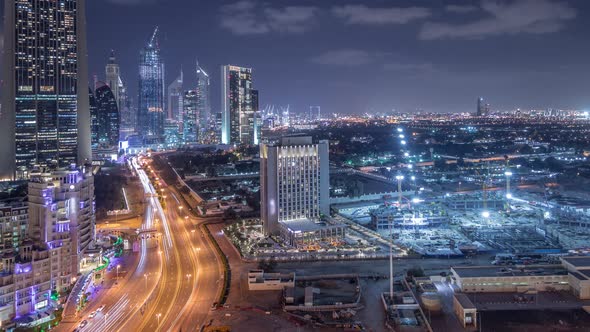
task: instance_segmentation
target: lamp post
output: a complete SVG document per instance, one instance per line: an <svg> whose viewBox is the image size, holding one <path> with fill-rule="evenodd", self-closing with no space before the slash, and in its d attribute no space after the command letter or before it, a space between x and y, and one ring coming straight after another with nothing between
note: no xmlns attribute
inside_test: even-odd
<svg viewBox="0 0 590 332"><path fill-rule="evenodd" d="M116 268L117 276L116 280L117 279L119 279L119 274L120 264L118 264Z"/></svg>
<svg viewBox="0 0 590 332"><path fill-rule="evenodd" d="M398 204L401 210L402 194L402 181L404 178L404 176L402 175L396 175L396 179L398 183Z"/></svg>
<svg viewBox="0 0 590 332"><path fill-rule="evenodd" d="M156 314L156 315L158 323L158 327L160 325L160 321L161 313L160 313Z"/></svg>
<svg viewBox="0 0 590 332"><path fill-rule="evenodd" d="M512 195L510 189L510 179L513 174L509 169L507 169L504 174L505 174L506 180L506 197L507 201L506 202L506 206L507 212L510 212L510 205L508 201L508 200L512 198Z"/></svg>

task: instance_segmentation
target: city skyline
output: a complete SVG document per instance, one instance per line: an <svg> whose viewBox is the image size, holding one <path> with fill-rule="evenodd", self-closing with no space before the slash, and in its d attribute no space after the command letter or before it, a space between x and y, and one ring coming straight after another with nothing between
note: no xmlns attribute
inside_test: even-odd
<svg viewBox="0 0 590 332"><path fill-rule="evenodd" d="M120 59L123 75L130 81L131 95L136 95L137 59L135 50L140 48L155 25L160 26L164 56L169 72L177 73L183 64L187 69L197 55L205 69L214 74L221 64L229 63L253 68L261 91L265 92L260 104L290 105L293 113L304 113L313 105L320 105L324 114L402 111L469 112L473 111L473 99L483 95L495 109L534 108L587 108L590 103L586 90L590 68L583 56L589 31L583 26L589 11L588 4L578 1L505 1L496 7L490 2L441 1L436 3L402 1L393 3L382 1L364 5L353 1L328 1L321 4L286 1L268 4L257 1L198 2L176 0L173 7L166 1L111 1L107 7L98 2L89 4L88 36L95 41L90 46L91 73L101 73L110 49L115 49ZM212 75L212 109L219 112L219 77ZM106 30L121 36L120 40L108 40L102 37ZM515 22L512 17L521 10L530 16ZM431 31L439 25L446 35L435 35ZM231 22L241 22L244 26L241 32ZM102 24L107 14L111 25ZM246 9L236 13L240 5ZM259 25L251 25L254 17Z"/></svg>

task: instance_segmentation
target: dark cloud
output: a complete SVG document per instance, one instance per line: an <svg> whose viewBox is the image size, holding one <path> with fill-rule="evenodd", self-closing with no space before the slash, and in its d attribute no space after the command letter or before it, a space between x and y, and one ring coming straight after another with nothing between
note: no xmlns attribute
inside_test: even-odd
<svg viewBox="0 0 590 332"><path fill-rule="evenodd" d="M365 65L370 63L374 61L374 55L364 50L354 49L342 49L338 50L334 50L328 51L312 58L311 57L311 62L317 64L325 65L342 66L356 66Z"/></svg>
<svg viewBox="0 0 590 332"><path fill-rule="evenodd" d="M290 6L279 8L269 7L265 4L260 4L256 2L248 0L243 0L232 4L221 6L221 26L236 35L249 35L264 34L272 32L297 33L302 33L310 28L318 12L317 7L303 6Z"/></svg>
<svg viewBox="0 0 590 332"><path fill-rule="evenodd" d="M427 22L420 32L419 37L424 40L461 38L468 39L479 39L490 36L494 36L507 34L511 35L524 33L531 34L539 34L557 32L564 28L565 22L576 17L577 11L567 3L548 0L520 0L509 2L487 1L482 2L481 7L489 16L483 19L464 24L442 23Z"/></svg>
<svg viewBox="0 0 590 332"><path fill-rule="evenodd" d="M468 13L473 12L479 9L479 7L472 5L448 5L444 7L446 11L454 13Z"/></svg>
<svg viewBox="0 0 590 332"><path fill-rule="evenodd" d="M404 24L415 20L427 18L431 15L431 11L427 8L415 7L400 8L394 7L383 7L385 8L368 7L364 5L347 5L343 6L337 6L332 8L332 12L334 15L343 19L349 24L370 25L400 24Z"/></svg>

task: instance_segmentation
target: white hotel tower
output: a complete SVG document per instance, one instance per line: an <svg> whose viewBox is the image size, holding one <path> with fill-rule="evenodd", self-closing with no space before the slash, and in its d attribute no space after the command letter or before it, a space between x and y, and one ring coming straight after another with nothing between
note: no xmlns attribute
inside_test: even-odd
<svg viewBox="0 0 590 332"><path fill-rule="evenodd" d="M278 144L260 144L261 172L261 212L265 235L277 234L285 229L294 233L305 232L312 229L320 220L320 215L329 215L329 142L324 140L314 144L311 137L283 137Z"/></svg>

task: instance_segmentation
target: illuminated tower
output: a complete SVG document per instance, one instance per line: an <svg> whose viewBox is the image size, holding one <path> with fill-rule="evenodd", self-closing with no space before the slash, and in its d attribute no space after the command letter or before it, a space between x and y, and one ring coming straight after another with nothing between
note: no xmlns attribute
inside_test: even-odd
<svg viewBox="0 0 590 332"><path fill-rule="evenodd" d="M256 121L257 115L253 103L253 96L252 81L252 69L229 65L222 66L222 98L221 102L222 108L222 144L252 145L256 144ZM257 101L257 93L255 97Z"/></svg>
<svg viewBox="0 0 590 332"><path fill-rule="evenodd" d="M184 89L183 91L184 81L183 72L181 68L180 75L167 87L168 99L168 107L167 118L172 119L178 121L182 121L183 101L183 97Z"/></svg>
<svg viewBox="0 0 590 332"><path fill-rule="evenodd" d="M196 69L196 76L197 80L196 91L196 103L198 118L198 129L199 133L198 138L200 142L204 141L204 136L209 128L209 121L211 113L210 94L210 79L208 73L201 67L197 60Z"/></svg>
<svg viewBox="0 0 590 332"><path fill-rule="evenodd" d="M33 165L50 166L68 166L72 164L83 164L91 161L90 121L85 21L85 0L5 0L4 41L4 62L2 70L4 76L3 107L0 122L1 141L0 148L0 178L26 177Z"/></svg>
<svg viewBox="0 0 590 332"><path fill-rule="evenodd" d="M151 143L162 143L164 136L164 65L162 61L159 45L157 37L158 31L157 26L148 44L140 51L139 74L138 119L138 125L139 133L144 136L144 141Z"/></svg>

